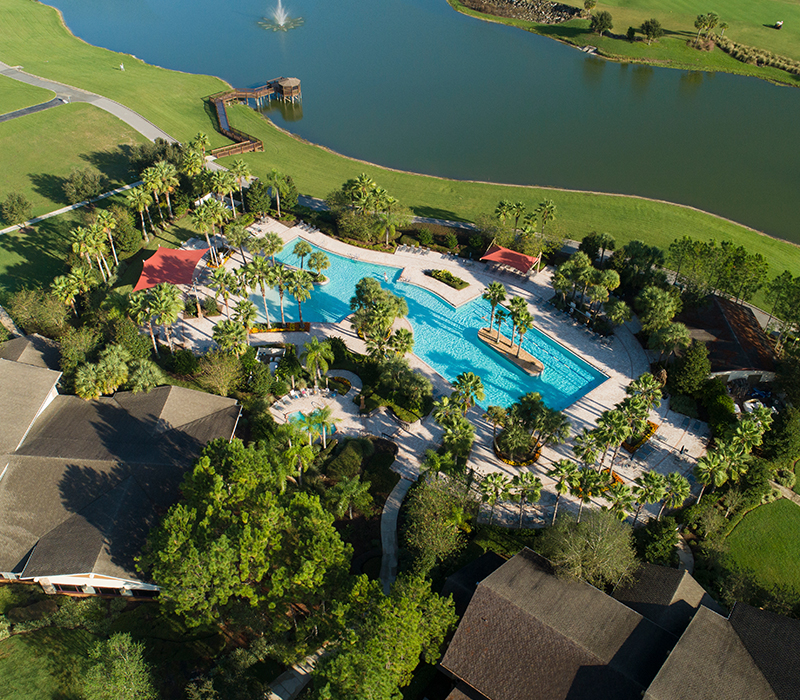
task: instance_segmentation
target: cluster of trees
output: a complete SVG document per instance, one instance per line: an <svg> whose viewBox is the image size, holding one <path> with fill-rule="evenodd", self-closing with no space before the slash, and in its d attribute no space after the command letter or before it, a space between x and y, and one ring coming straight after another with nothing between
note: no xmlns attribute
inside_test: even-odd
<svg viewBox="0 0 800 700"><path fill-rule="evenodd" d="M494 216L501 223L500 227L487 226L484 218L477 222L487 239L491 238L499 245L516 250L527 255L540 256L539 268L541 266L543 258L563 246L564 236L553 227L546 225L557 220L557 208L553 200L547 199L539 203L529 212L524 202L512 202L508 200L501 200L495 209ZM508 226L512 220L513 226Z"/></svg>
<svg viewBox="0 0 800 700"><path fill-rule="evenodd" d="M449 396L444 396L433 404L433 414L435 422L443 428L443 450L451 455L455 464L464 466L474 441L474 429L465 414L478 402L484 400L485 394L482 380L472 372L465 372L458 375L453 383L453 390Z"/></svg>
<svg viewBox="0 0 800 700"><path fill-rule="evenodd" d="M498 308L508 297L508 292L501 282L491 282L482 295L482 298L491 304L491 312L489 322L489 331L496 322L497 328L496 340L499 342L502 327L506 320L510 320L512 324L511 341L512 349L513 347L515 335L518 339L517 355L519 355L524 335L533 328L534 317L526 301L521 297L510 298L508 308L502 306Z"/></svg>
<svg viewBox="0 0 800 700"><path fill-rule="evenodd" d="M584 302L593 321L604 303L606 306L606 314L611 322L617 324L630 319L630 312L624 302L615 300L607 304L611 292L620 286L620 274L614 270L595 268L589 255L580 249L574 254L554 272L551 282L555 291L561 295L562 304L566 303L568 293L572 302ZM592 253L596 250L593 246L587 246ZM603 255L607 248L603 246Z"/></svg>
<svg viewBox="0 0 800 700"><path fill-rule="evenodd" d="M338 189L328 195L325 200L336 219L338 231L344 237L373 244L384 240L386 245L395 237L397 228L406 225L410 219L410 211L366 174L363 173L356 178L348 180Z"/></svg>

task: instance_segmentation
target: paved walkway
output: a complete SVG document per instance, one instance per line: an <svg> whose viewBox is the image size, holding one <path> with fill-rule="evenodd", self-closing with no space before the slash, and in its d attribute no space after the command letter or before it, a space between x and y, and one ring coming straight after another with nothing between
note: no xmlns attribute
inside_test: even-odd
<svg viewBox="0 0 800 700"><path fill-rule="evenodd" d="M300 694L310 681L312 673L319 659L323 655L324 651L320 649L292 667L280 675L271 683L265 696L265 700L295 700Z"/></svg>
<svg viewBox="0 0 800 700"><path fill-rule="evenodd" d="M112 114L152 141L160 137L171 143L178 142L173 137L136 112L121 104L103 96L64 84L46 79L24 72L18 67L12 67L0 61L0 74L24 83L47 89L55 92L58 98L62 98L67 102L84 102L89 103Z"/></svg>
<svg viewBox="0 0 800 700"><path fill-rule="evenodd" d="M55 97L49 101L0 115L0 123L4 122L58 106L62 105L66 102L63 98Z"/></svg>

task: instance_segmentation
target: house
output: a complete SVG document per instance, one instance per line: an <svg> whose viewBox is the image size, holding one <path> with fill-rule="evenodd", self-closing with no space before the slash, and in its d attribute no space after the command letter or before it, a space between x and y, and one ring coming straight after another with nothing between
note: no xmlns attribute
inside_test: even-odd
<svg viewBox="0 0 800 700"><path fill-rule="evenodd" d="M638 698L652 700L800 700L800 622L737 602L729 616L688 573L653 565L644 565L629 583L616 589L612 597L584 582L556 577L548 561L526 548L481 580L439 666L455 685L446 700L591 700Z"/></svg>
<svg viewBox="0 0 800 700"><path fill-rule="evenodd" d="M97 594L153 595L157 587L145 581L137 571L134 560L154 523L178 497L181 478L210 439L232 438L241 410L235 400L173 386L163 386L146 393L119 392L112 397L86 401L74 396L58 395L56 386L60 373L40 367L0 359L0 462L0 578L40 583L45 591Z"/></svg>

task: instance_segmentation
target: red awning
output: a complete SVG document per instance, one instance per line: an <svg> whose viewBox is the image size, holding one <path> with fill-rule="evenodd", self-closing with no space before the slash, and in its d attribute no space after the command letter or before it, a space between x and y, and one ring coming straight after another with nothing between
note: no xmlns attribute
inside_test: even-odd
<svg viewBox="0 0 800 700"><path fill-rule="evenodd" d="M527 273L531 268L538 263L539 257L530 256L508 249L493 245L481 259L495 262L513 267L523 273Z"/></svg>
<svg viewBox="0 0 800 700"><path fill-rule="evenodd" d="M150 288L165 282L176 284L191 284L194 270L200 259L208 252L208 248L196 250L172 249L159 247L154 255L144 262L143 271L133 291L137 291Z"/></svg>

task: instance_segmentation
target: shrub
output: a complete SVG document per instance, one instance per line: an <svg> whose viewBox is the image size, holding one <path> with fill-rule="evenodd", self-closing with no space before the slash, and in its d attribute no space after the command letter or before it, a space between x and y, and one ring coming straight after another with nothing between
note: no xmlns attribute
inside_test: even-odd
<svg viewBox="0 0 800 700"><path fill-rule="evenodd" d="M82 169L73 169L64 182L64 193L67 200L70 204L75 204L95 197L102 193L105 185L104 181L99 173L87 168Z"/></svg>
<svg viewBox="0 0 800 700"><path fill-rule="evenodd" d="M634 531L634 538L638 556L646 562L666 566L675 566L678 562L678 557L676 549L677 539L677 523L673 517L665 517L661 520L651 520L645 526Z"/></svg>
<svg viewBox="0 0 800 700"><path fill-rule="evenodd" d="M113 322L111 328L111 337L112 343L123 346L130 354L132 358L145 359L149 359L152 349L152 343L148 337L140 333L139 329L133 321L126 317L122 317Z"/></svg>
<svg viewBox="0 0 800 700"><path fill-rule="evenodd" d="M10 192L2 204L1 210L4 219L9 225L20 224L30 219L32 212L32 204L22 195L15 192Z"/></svg>
<svg viewBox="0 0 800 700"><path fill-rule="evenodd" d="M465 281L446 270L432 270L425 274L427 274L437 280L442 282L455 289L460 290L469 286L469 284Z"/></svg>
<svg viewBox="0 0 800 700"><path fill-rule="evenodd" d="M223 396L228 396L238 382L240 375L240 363L237 357L229 353L214 351L207 354L199 361L199 382L207 391Z"/></svg>
<svg viewBox="0 0 800 700"><path fill-rule="evenodd" d="M278 398L286 395L289 391L289 385L285 381L281 379L275 378L272 385L272 394Z"/></svg>
<svg viewBox="0 0 800 700"><path fill-rule="evenodd" d="M347 478L352 478L360 474L364 456L364 448L362 441L351 439L346 442L341 452L332 460L328 466L327 475L332 479L336 481Z"/></svg>
<svg viewBox="0 0 800 700"><path fill-rule="evenodd" d="M197 357L188 349L177 349L172 356L172 371L176 374L183 376L192 376L198 371L199 365Z"/></svg>
<svg viewBox="0 0 800 700"><path fill-rule="evenodd" d="M451 232L445 238L445 245L448 249L453 250L457 249L458 244L458 240L456 234Z"/></svg>
<svg viewBox="0 0 800 700"><path fill-rule="evenodd" d="M697 403L693 398L683 395L674 395L669 398L670 404L670 410L693 418L698 418Z"/></svg>
<svg viewBox="0 0 800 700"><path fill-rule="evenodd" d="M221 312L216 299L212 297L206 297L203 301L202 305L204 314L210 317L219 316Z"/></svg>
<svg viewBox="0 0 800 700"><path fill-rule="evenodd" d="M434 237L432 232L427 228L420 228L418 234L418 239L421 245L426 246L431 246L434 242Z"/></svg>
<svg viewBox="0 0 800 700"><path fill-rule="evenodd" d="M351 210L343 210L337 217L337 229L340 236L370 243L374 241L375 237L375 233L373 223L370 219Z"/></svg>
<svg viewBox="0 0 800 700"><path fill-rule="evenodd" d="M67 321L68 311L66 306L53 295L41 289L24 289L17 292L12 296L7 309L16 322L28 334L37 333L52 338L58 338L67 328Z"/></svg>
<svg viewBox="0 0 800 700"><path fill-rule="evenodd" d="M711 370L711 366L708 357L708 351L705 343L694 341L689 347L683 357L675 363L669 377L669 386L673 392L691 396L696 394L703 386Z"/></svg>

